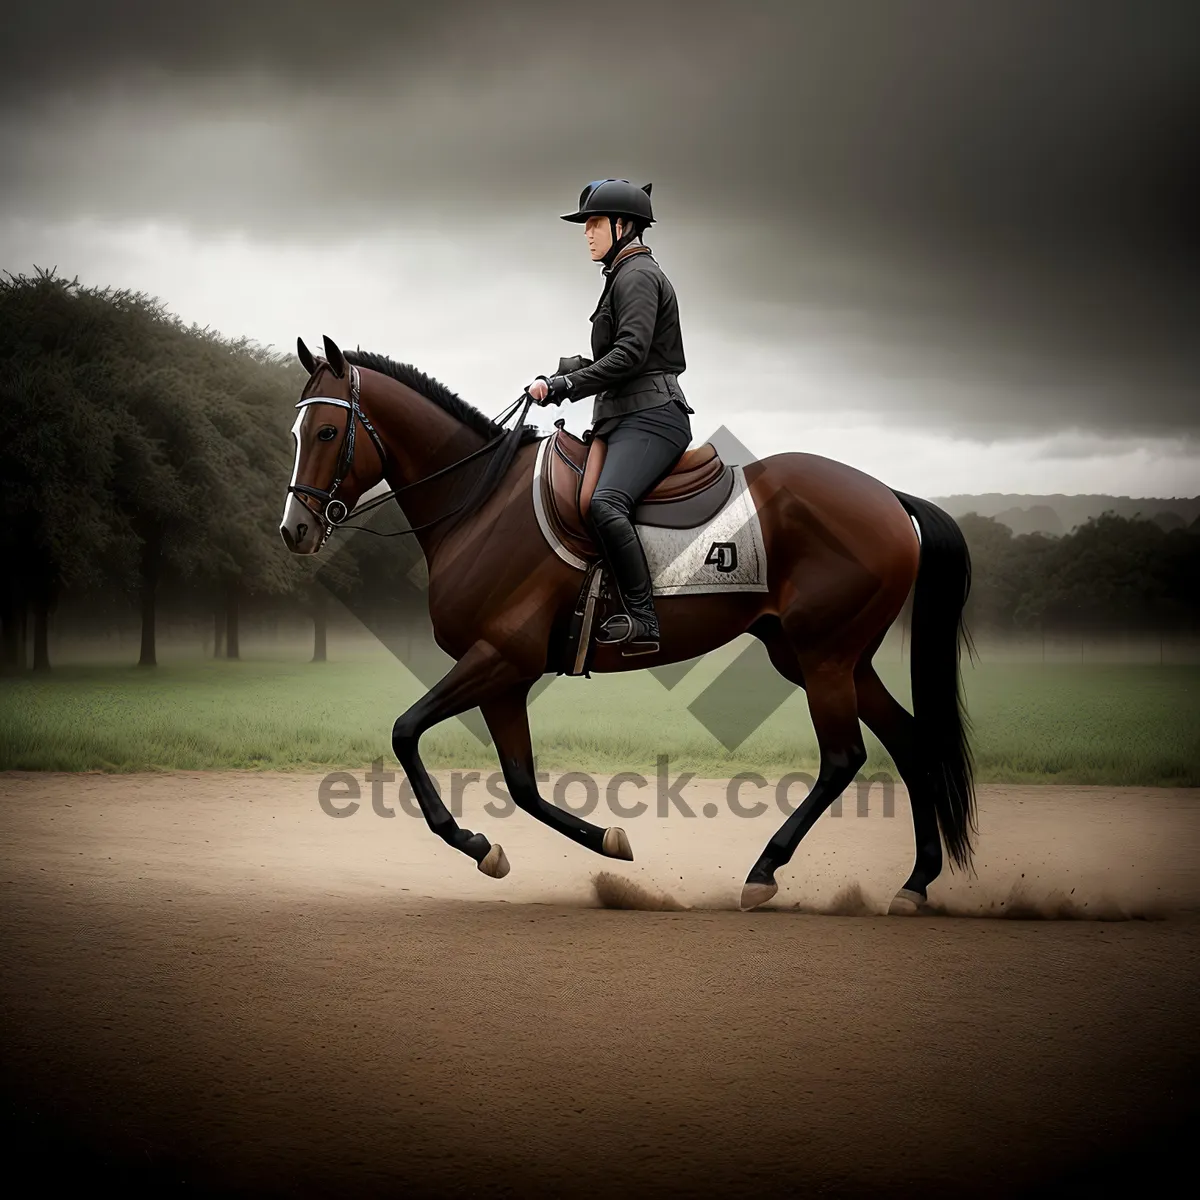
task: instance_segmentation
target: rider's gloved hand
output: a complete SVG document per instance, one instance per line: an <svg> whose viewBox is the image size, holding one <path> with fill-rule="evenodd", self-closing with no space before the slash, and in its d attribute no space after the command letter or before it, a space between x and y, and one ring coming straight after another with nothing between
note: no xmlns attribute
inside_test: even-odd
<svg viewBox="0 0 1200 1200"><path fill-rule="evenodd" d="M538 376L534 382L527 386L526 391L539 405L560 404L565 399L569 398L570 386L567 377L563 375L557 375L552 377Z"/></svg>

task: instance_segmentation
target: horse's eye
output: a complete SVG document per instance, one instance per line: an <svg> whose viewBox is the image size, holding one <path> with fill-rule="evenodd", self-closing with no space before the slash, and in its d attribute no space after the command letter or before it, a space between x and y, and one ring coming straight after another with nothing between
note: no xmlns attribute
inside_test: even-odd
<svg viewBox="0 0 1200 1200"><path fill-rule="evenodd" d="M337 436L337 431L335 427L329 425L321 427L317 435L319 440L326 442L332 441Z"/></svg>

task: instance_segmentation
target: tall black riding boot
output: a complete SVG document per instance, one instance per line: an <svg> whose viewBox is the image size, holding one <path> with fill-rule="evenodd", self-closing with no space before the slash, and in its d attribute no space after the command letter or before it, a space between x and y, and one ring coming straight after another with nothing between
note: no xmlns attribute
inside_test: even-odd
<svg viewBox="0 0 1200 1200"><path fill-rule="evenodd" d="M652 582L644 552L621 495L598 491L592 499L588 514L623 601L625 613L615 614L604 623L596 637L597 644L623 644L625 654L652 653L659 649L659 625L654 607Z"/></svg>

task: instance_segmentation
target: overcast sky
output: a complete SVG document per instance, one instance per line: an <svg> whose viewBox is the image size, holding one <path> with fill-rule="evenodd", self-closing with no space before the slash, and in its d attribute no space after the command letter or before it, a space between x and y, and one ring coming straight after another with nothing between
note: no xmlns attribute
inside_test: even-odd
<svg viewBox="0 0 1200 1200"><path fill-rule="evenodd" d="M1106 492L1154 496L1200 493L1200 265L1195 174L1200 93L1200 24L1195 3L923 2L597 4L515 3L209 0L204 6L19 0L6 18L5 69L0 82L0 266L14 272L49 265L89 283L129 285L155 294L186 319L281 346L323 334L416 363L489 413L503 408L529 378L588 348L588 319L601 283L577 228L558 221L588 180L611 175L652 182L658 224L647 238L679 292L697 441L724 425L757 454L803 448L851 462L910 492ZM571 411L571 428L586 427L589 402Z"/></svg>

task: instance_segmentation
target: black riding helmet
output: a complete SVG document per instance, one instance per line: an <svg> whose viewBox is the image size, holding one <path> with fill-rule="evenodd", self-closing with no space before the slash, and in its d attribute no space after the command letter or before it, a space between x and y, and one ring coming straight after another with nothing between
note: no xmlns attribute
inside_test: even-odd
<svg viewBox="0 0 1200 1200"><path fill-rule="evenodd" d="M562 220L584 224L591 216L608 215L613 245L602 260L607 267L618 253L654 221L650 197L652 183L639 187L624 179L605 179L591 182L581 191L577 212L562 215ZM616 231L616 220L621 216L634 222L618 242Z"/></svg>

